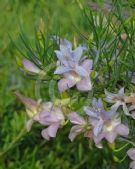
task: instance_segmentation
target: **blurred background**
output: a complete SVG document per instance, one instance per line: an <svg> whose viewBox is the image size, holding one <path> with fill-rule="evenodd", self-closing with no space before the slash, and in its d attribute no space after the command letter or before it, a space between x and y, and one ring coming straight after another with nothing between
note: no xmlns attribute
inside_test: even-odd
<svg viewBox="0 0 135 169"><path fill-rule="evenodd" d="M23 45L19 36L20 32L24 32L32 43L34 42L35 32L42 30L54 34L60 33L61 36L73 41L75 37L79 41L81 38L78 31L89 37L88 30L89 28L84 19L82 11L82 6L89 8L89 0L0 0L0 169L72 169L109 169L122 168L123 165L115 164L116 158L114 158L108 150L89 149L93 145L89 145L88 141L81 137L78 137L72 144L68 138L68 129L60 130L58 137L48 142L42 139L38 127L33 128L32 132L23 134L23 129L27 118L24 107L16 99L13 92L17 90L21 91L26 96L34 97L34 82L25 77L19 69L17 62L17 58L21 56L14 44L20 47ZM23 46L20 50L24 51ZM109 166L106 168L106 164Z"/></svg>

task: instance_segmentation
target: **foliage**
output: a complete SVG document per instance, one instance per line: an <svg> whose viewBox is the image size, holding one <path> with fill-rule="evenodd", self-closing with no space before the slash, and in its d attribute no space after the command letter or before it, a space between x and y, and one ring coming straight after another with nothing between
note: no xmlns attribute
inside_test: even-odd
<svg viewBox="0 0 135 169"><path fill-rule="evenodd" d="M94 81L94 91L87 94L81 93L82 100L79 100L80 93L76 91L75 95L70 94L74 101L70 107L80 110L85 100L88 105L91 101L91 95L103 97L101 93L105 87L113 91L121 85L125 86L128 92L134 92L135 88L130 82L129 71L134 71L135 52L134 45L135 38L134 29L135 25L132 10L134 10L134 2L121 1L117 2L113 2L114 5L111 13L104 11L102 7L97 11L92 8L87 1L71 0L67 2L66 0L57 0L53 2L41 0L40 1L32 0L27 1L25 0L2 0L0 3L1 12L0 16L1 20L0 27L1 27L0 36L2 40L0 42L1 48L0 53L1 57L0 70L0 93L1 97L0 102L0 126L1 130L0 151L0 169L6 168L11 169L15 168L20 169L39 169L46 168L66 169L71 168L76 169L83 168L110 169L117 168L124 169L128 167L128 160L120 162L125 155L126 151L130 146L129 145L120 151L115 151L125 145L118 140L117 148L115 144L106 146L108 147L100 151L95 148L82 137L77 138L75 142L71 143L67 138L70 126L59 133L57 138L48 142L42 139L39 134L41 129L37 124L33 129L31 133L26 133L24 127L27 120L24 108L14 97L13 92L17 90L22 91L25 95L37 98L41 97L37 94L34 94L35 91L41 91L42 98L46 100L53 99L53 95L48 87L46 80L51 79L55 81L59 79L59 76L50 74L54 69L53 65L49 71L47 66L54 63L56 58L53 52L58 46L49 38L55 34L73 40L75 45L79 42L87 42L89 49L88 57L94 60L94 70L91 75ZM38 67L37 56L44 66L43 69L48 72L46 78L38 79L38 82L42 85L35 85L34 80L38 78L30 75L26 76L26 72L17 71L21 65L21 61L24 56L31 59ZM60 98L69 97L70 93L60 96L56 91L54 95ZM123 13L127 8L131 13L127 18ZM134 126L134 121L131 120L129 123ZM55 88L58 86L51 81ZM25 33L18 34L21 32L27 32L27 36ZM126 38L121 37L126 33ZM134 127L131 132L134 133Z"/></svg>

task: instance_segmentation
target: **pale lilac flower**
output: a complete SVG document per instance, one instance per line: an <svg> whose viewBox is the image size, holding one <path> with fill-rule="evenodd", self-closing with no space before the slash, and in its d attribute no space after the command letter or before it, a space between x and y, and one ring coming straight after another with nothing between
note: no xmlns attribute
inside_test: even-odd
<svg viewBox="0 0 135 169"><path fill-rule="evenodd" d="M88 124L88 121L75 112L71 112L68 117L69 117L70 122L75 125L71 128L69 136L69 138L72 142L75 138L75 137L81 133L84 133L84 135L87 135L87 131L91 129L89 128Z"/></svg>
<svg viewBox="0 0 135 169"><path fill-rule="evenodd" d="M89 117L89 121L90 123L93 127L93 138L95 142L97 147L101 147L101 140L105 138L109 143L113 143L117 136L119 135L123 136L127 136L129 132L129 131L128 127L122 124L121 125L121 120L118 116L113 110L107 111L104 110L103 104L101 99L96 100L94 97L92 104L93 107L84 107L84 110Z"/></svg>
<svg viewBox="0 0 135 169"><path fill-rule="evenodd" d="M41 71L34 63L27 59L23 59L23 62L22 62L25 69L30 72L34 73L38 73L37 74L41 72Z"/></svg>
<svg viewBox="0 0 135 169"><path fill-rule="evenodd" d="M135 169L135 148L130 148L132 149L129 149L127 153L129 157L134 161L130 163L130 169Z"/></svg>
<svg viewBox="0 0 135 169"><path fill-rule="evenodd" d="M28 120L26 125L27 131L30 131L33 123L34 121L38 121L39 119L39 113L42 109L42 106L40 101L36 101L30 98L28 98L22 95L18 92L15 92L15 94L20 101L25 105L26 109L26 111L30 119Z"/></svg>
<svg viewBox="0 0 135 169"><path fill-rule="evenodd" d="M112 93L107 91L108 90L105 90L106 100L108 103L114 103L114 104L111 108L114 112L115 110L116 112L121 105L125 114L126 115L130 116L130 114L128 108L126 104L126 100L127 98L124 93L124 88L121 88L118 92L117 94Z"/></svg>
<svg viewBox="0 0 135 169"><path fill-rule="evenodd" d="M58 84L59 90L62 92L76 85L76 86L78 90L87 91L92 89L92 86L90 78L90 74L92 67L92 60L86 59L81 59L84 49L84 47L82 46L78 46L76 49L72 50L72 44L68 41L65 39L62 41L60 41L60 50L56 50L55 52L60 63L60 65L56 70L54 73L57 74L63 74L64 78L59 81Z"/></svg>
<svg viewBox="0 0 135 169"><path fill-rule="evenodd" d="M64 120L64 116L62 111L60 107L54 106L53 103L49 102L45 102L47 103L44 103L43 107L44 107L42 112L39 113L39 123L45 126L47 126L47 128L43 129L41 133L43 137L47 140L50 140L50 137L56 137L57 132L58 128L60 128L63 124Z"/></svg>
<svg viewBox="0 0 135 169"><path fill-rule="evenodd" d="M43 129L41 133L44 138L48 140L51 138L49 137L55 137L58 129L63 124L64 120L64 116L62 111L60 107L54 106L53 103L49 102L42 102L41 104L41 101L36 101L32 99L24 97L24 96L17 92L16 91L16 96L20 99L23 104L25 105L27 113L30 119L28 121L26 125L27 131L30 131L33 123L34 121L38 122L43 125L48 127L45 129Z"/></svg>

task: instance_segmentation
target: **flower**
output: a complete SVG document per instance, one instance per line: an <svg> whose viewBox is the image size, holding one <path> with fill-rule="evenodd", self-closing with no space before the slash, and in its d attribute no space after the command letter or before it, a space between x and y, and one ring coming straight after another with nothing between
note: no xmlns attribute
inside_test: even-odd
<svg viewBox="0 0 135 169"><path fill-rule="evenodd" d="M68 116L69 119L72 124L73 124L75 125L71 128L69 136L69 138L72 142L75 138L75 137L81 133L84 133L87 138L89 136L86 136L87 134L88 129L90 132L90 128L89 128L87 120L82 117L75 112L71 112Z"/></svg>
<svg viewBox="0 0 135 169"><path fill-rule="evenodd" d="M15 94L20 101L25 105L26 109L26 111L30 119L28 120L26 125L27 131L30 131L33 123L34 121L38 121L39 120L39 116L38 116L40 111L41 111L43 107L42 106L41 102L40 101L36 101L30 98L28 98L22 95L18 92L15 92Z"/></svg>
<svg viewBox="0 0 135 169"><path fill-rule="evenodd" d="M27 59L23 59L23 65L26 70L33 73L37 73L37 74L41 72L41 71L34 63Z"/></svg>
<svg viewBox="0 0 135 169"><path fill-rule="evenodd" d="M93 107L84 107L84 110L89 117L89 121L93 128L93 138L96 144L96 146L101 148L101 140L105 138L109 143L113 143L117 136L118 135L127 136L129 132L129 131L128 127L122 124L121 125L121 120L118 116L113 110L107 111L104 110L103 104L101 99L98 99L98 100L94 98L92 104Z"/></svg>
<svg viewBox="0 0 135 169"><path fill-rule="evenodd" d="M130 163L130 169L135 169L135 148L132 148L128 150L127 153L129 157L134 161Z"/></svg>
<svg viewBox="0 0 135 169"><path fill-rule="evenodd" d="M92 89L92 85L89 77L92 67L92 60L86 59L81 59L84 49L85 50L83 46L79 45L76 49L72 50L72 45L68 40L64 39L63 42L61 39L60 42L60 50L55 50L55 52L60 63L60 65L59 65L54 73L57 74L63 74L64 78L59 81L58 83L59 91L62 92L76 85L78 90L85 91L91 90Z"/></svg>
<svg viewBox="0 0 135 169"><path fill-rule="evenodd" d="M121 105L125 114L126 115L130 116L130 114L126 104L127 103L126 99L127 101L127 96L125 96L124 92L124 88L121 88L118 92L117 94L112 93L107 91L108 90L105 90L106 100L106 101L110 103L114 103L114 105L110 108L114 111L118 111L117 110Z"/></svg>
<svg viewBox="0 0 135 169"><path fill-rule="evenodd" d="M47 126L47 128L43 129L41 133L44 139L45 138L46 140L50 140L50 137L55 137L58 129L59 128L61 127L64 121L64 116L62 111L61 108L54 105L50 102L46 102L45 104L44 102L43 108L44 106L43 111L42 110L39 114L39 123L45 126Z"/></svg>
<svg viewBox="0 0 135 169"><path fill-rule="evenodd" d="M36 121L41 124L45 126L48 126L48 128L43 129L41 133L42 136L47 140L51 139L49 138L51 137L55 137L58 129L62 124L64 120L64 116L62 111L60 107L56 106L54 106L52 102L46 102L36 101L32 99L24 97L24 96L17 92L16 91L16 95L21 101L25 106L29 117L30 117L30 121L29 119L26 125L27 131L30 131L32 126L33 122Z"/></svg>

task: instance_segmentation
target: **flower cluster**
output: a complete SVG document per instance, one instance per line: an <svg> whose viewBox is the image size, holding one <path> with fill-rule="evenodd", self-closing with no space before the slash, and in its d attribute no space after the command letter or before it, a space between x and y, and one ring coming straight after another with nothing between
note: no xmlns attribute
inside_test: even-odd
<svg viewBox="0 0 135 169"><path fill-rule="evenodd" d="M92 60L81 58L84 50L84 47L82 46L78 46L76 49L72 50L72 44L68 41L65 39L62 41L60 41L60 50L55 50L55 52L59 62L59 66L58 67L54 73L57 74L62 74L63 76L63 77L58 83L59 91L62 92L76 85L77 89L83 91L87 91L92 89L92 85L90 79L90 74L92 67Z"/></svg>
<svg viewBox="0 0 135 169"><path fill-rule="evenodd" d="M36 101L32 99L24 97L24 96L17 92L16 91L16 95L22 102L26 107L26 110L28 115L30 119L28 121L26 125L27 131L30 131L33 123L35 120L35 122L39 122L42 125L48 127L44 129L43 129L41 133L43 137L44 138L49 141L50 137L55 137L58 129L59 128L61 127L64 121L64 117L63 113L61 109L61 107L54 106L52 102L46 102Z"/></svg>
<svg viewBox="0 0 135 169"><path fill-rule="evenodd" d="M35 121L46 127L41 132L42 136L48 141L51 137L55 137L59 128L61 128L69 122L74 126L70 129L69 138L72 142L78 134L82 134L88 139L93 140L95 144L98 148L103 148L102 141L103 139L112 144L118 136L127 137L129 133L129 129L128 124L121 119L121 113L126 116L135 119L135 94L128 96L124 93L124 89L123 87L116 93L111 93L105 89L104 96L105 96L104 100L100 98L91 98L92 102L91 105L84 105L83 110L84 114L83 116L79 115L81 113L71 110L65 111L65 107L60 104L56 104L53 102L47 101L49 102L36 101L25 97L16 91L16 95L21 101L25 106L30 119L27 123L27 129L29 132L34 121ZM73 48L71 42L65 39L59 39L59 41L55 38L56 41L59 46L59 50L54 51L58 60L57 59L56 69L54 73L55 74L59 75L60 79L58 82L58 88L60 93L70 90L70 88L76 87L75 90L86 92L92 90L91 70L92 70L93 61L86 57L84 53L87 48L81 45L74 49ZM29 72L39 74L42 72L34 63L27 59L24 59L23 62L24 69ZM128 152L128 156L135 161L135 150L131 148ZM135 162L132 162L130 167L134 169L135 167Z"/></svg>

